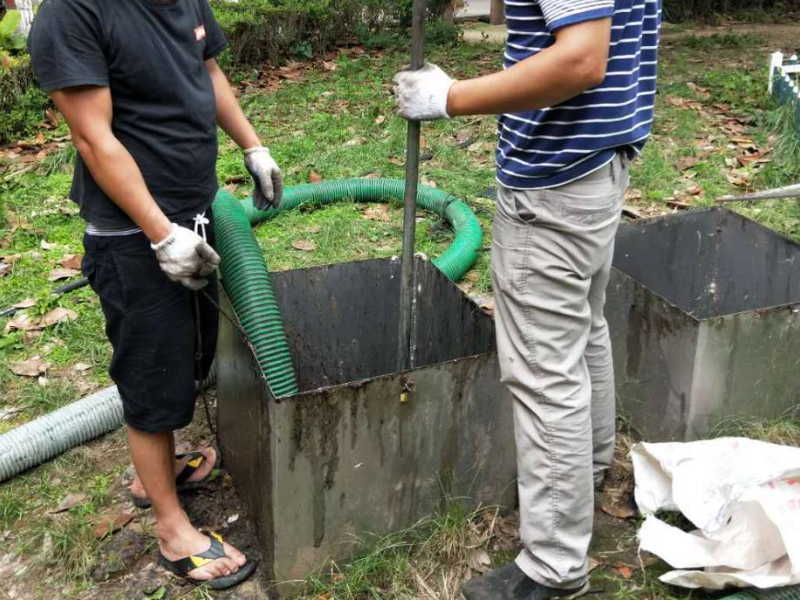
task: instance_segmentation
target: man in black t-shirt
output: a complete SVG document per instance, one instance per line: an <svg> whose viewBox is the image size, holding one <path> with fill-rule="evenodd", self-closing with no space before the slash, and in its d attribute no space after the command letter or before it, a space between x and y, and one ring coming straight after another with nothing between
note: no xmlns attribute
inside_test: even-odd
<svg viewBox="0 0 800 600"><path fill-rule="evenodd" d="M213 248L210 207L216 190L217 124L244 150L244 161L255 182L254 202L261 210L280 204L282 174L241 110L230 86L215 59L227 44L206 0L46 0L36 17L29 39L33 67L41 88L49 94L68 122L78 152L71 194L86 222L84 272L99 296L106 319L106 331L114 350L110 371L122 399L130 447L137 477L130 490L137 506L153 506L157 524L161 564L177 574L219 589L238 584L253 572L254 564L215 534L206 537L191 524L177 497L178 489L197 486L212 476L218 457L213 448L176 457L173 431L191 423L197 380L206 376L213 356L217 332L215 269L220 260ZM202 354L201 368L196 368L195 354Z"/></svg>

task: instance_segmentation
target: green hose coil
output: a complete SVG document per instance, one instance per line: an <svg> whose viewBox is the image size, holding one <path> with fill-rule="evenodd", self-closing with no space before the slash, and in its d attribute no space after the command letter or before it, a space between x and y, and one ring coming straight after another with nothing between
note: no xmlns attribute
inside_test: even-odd
<svg viewBox="0 0 800 600"><path fill-rule="evenodd" d="M280 311L263 254L252 232L252 226L269 219L281 212L303 205L322 205L338 201L377 202L404 199L405 182L401 180L373 179L349 179L315 184L305 184L287 188L280 208L263 211L255 209L251 199L238 200L230 193L220 190L213 205L216 246L222 260L220 268L223 284L244 330L252 344L256 359L273 395L277 398L298 394L299 389ZM420 185L417 198L418 206L436 213L450 222L456 234L452 244L432 263L451 280L458 281L474 264L482 246L483 236L480 224L473 212L463 201L437 189Z"/></svg>
<svg viewBox="0 0 800 600"><path fill-rule="evenodd" d="M305 184L286 188L280 210L257 211L253 206L250 198L242 200L242 207L252 225L268 220L280 212L293 209L301 205L321 205L348 200L358 202L379 202L391 200L403 201L405 190L405 181L388 179L348 179L315 184ZM443 191L426 186L418 186L417 205L421 208L434 212L451 223L456 235L454 240L441 256L432 261L453 282L460 280L476 261L482 245L483 235L479 221L471 209L461 200Z"/></svg>
<svg viewBox="0 0 800 600"><path fill-rule="evenodd" d="M725 597L723 600L800 600L800 586L791 586L787 587L762 590L755 589L742 591L733 595Z"/></svg>

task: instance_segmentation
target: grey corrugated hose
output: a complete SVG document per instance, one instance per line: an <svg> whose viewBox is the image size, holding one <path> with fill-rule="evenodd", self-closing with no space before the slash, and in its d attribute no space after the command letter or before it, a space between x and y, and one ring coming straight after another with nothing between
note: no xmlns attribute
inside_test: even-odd
<svg viewBox="0 0 800 600"><path fill-rule="evenodd" d="M4 481L22 472L54 457L73 447L84 443L120 427L123 421L122 404L116 386L111 386L57 410L42 416L7 433L0 435L0 481Z"/></svg>

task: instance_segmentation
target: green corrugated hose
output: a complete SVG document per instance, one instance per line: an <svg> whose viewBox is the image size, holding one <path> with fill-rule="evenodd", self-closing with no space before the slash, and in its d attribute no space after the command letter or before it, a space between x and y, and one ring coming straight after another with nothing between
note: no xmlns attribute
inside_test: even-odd
<svg viewBox="0 0 800 600"><path fill-rule="evenodd" d="M746 590L724 598L721 600L800 600L800 586L791 586L789 587L762 590L755 589L751 590Z"/></svg>
<svg viewBox="0 0 800 600"><path fill-rule="evenodd" d="M299 391L291 355L267 266L251 227L282 212L303 205L321 205L339 201L375 202L404 199L404 180L366 179L350 179L286 188L281 208L262 212L255 209L250 198L239 200L225 191L219 191L213 207L217 249L222 259L220 268L224 286L242 325L253 347L258 362L275 398L293 395ZM471 209L462 201L442 191L425 186L420 186L417 200L418 206L436 213L450 222L456 234L453 243L433 262L450 280L457 281L474 265L482 244L482 232L480 224Z"/></svg>

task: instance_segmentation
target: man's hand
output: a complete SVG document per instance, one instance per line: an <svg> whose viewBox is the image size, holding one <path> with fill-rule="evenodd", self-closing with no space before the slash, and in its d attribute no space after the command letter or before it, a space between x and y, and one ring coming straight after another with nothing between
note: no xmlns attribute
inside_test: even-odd
<svg viewBox="0 0 800 600"><path fill-rule="evenodd" d="M151 246L155 253L160 266L170 280L179 282L191 289L196 291L204 287L208 282L206 278L216 269L220 262L220 258L211 246L198 235L189 229L173 223L170 234L163 240Z"/></svg>
<svg viewBox="0 0 800 600"><path fill-rule="evenodd" d="M254 206L258 209L263 211L272 208L279 208L283 193L282 175L280 169L267 148L259 146L245 150L245 166L253 178L255 185L253 196Z"/></svg>
<svg viewBox="0 0 800 600"><path fill-rule="evenodd" d="M425 121L450 118L447 108L449 91L455 81L437 66L429 63L420 70L404 70L394 76L394 90L399 114L409 120Z"/></svg>

